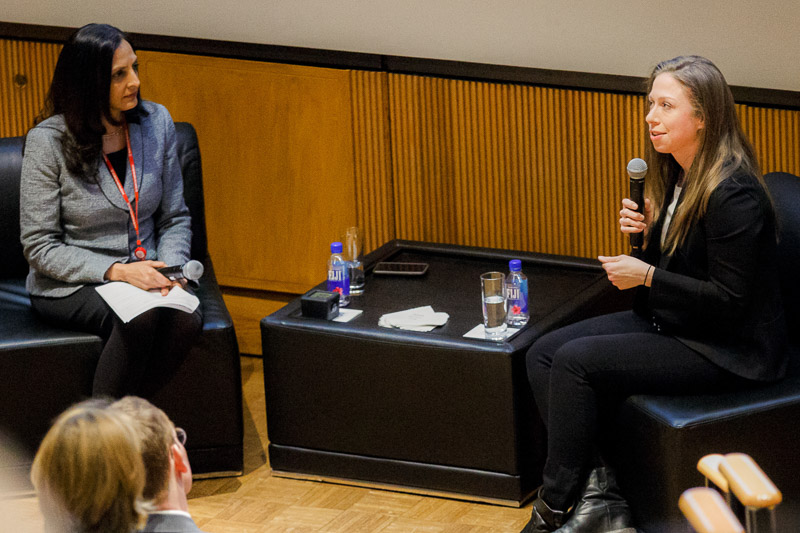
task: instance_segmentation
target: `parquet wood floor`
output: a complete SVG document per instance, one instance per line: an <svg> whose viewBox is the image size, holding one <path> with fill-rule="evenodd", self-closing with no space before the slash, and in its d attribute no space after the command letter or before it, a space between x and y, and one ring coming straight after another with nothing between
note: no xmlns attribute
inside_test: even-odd
<svg viewBox="0 0 800 533"><path fill-rule="evenodd" d="M374 533L515 533L521 530L530 515L530 504L521 509L435 497L321 482L282 478L272 474L265 453L267 438L262 364L259 358L242 357L245 431L245 471L241 477L195 480L189 496L190 511L200 528L211 533ZM25 519L25 528L15 528L16 533L41 533L43 529L34 497L16 499L14 504L17 514Z"/></svg>

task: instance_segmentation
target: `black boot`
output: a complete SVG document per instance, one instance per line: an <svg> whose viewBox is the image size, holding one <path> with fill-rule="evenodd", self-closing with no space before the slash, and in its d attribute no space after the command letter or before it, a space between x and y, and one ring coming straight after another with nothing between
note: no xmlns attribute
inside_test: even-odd
<svg viewBox="0 0 800 533"><path fill-rule="evenodd" d="M592 470L584 488L582 496L576 505L574 511L564 526L557 530L560 533L635 533L628 504L622 496L616 482L614 471L607 467L599 467Z"/></svg>
<svg viewBox="0 0 800 533"><path fill-rule="evenodd" d="M520 533L549 533L555 531L565 523L566 513L552 509L541 499L541 487L533 503L532 514L531 518L524 528Z"/></svg>

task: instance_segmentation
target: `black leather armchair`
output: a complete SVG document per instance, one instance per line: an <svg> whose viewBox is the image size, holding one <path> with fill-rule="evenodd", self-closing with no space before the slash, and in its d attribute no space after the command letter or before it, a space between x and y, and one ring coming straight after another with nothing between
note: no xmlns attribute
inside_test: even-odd
<svg viewBox="0 0 800 533"><path fill-rule="evenodd" d="M19 185L22 159L23 137L0 139L0 301L0 430L30 452L34 451L54 418L70 404L90 396L94 370L102 345L101 339L93 335L54 328L40 321L32 310L24 284L28 269L20 242L19 213ZM243 467L243 422L240 359L233 324L222 297L207 248L201 164L198 142L194 128L189 123L176 123L178 151L184 179L185 199L191 213L193 234L191 256L204 264L205 272L197 292L204 314L203 332L169 386L151 400L166 411L175 424L184 428L189 436L187 446L194 473L202 475L239 474ZM0 468L27 469L29 464L7 464L3 461Z"/></svg>
<svg viewBox="0 0 800 533"><path fill-rule="evenodd" d="M696 468L697 460L709 453L743 452L752 456L783 492L785 502L777 508L780 531L797 531L800 527L800 483L797 456L800 414L800 288L798 280L800 269L800 177L784 173L772 173L764 177L774 202L779 225L780 276L792 351L788 376L780 382L762 387L720 395L668 396L637 395L628 399L620 409L609 452L614 458L622 487L632 506L638 525L648 533L684 531L687 523L678 509L678 499L684 490L705 483Z"/></svg>

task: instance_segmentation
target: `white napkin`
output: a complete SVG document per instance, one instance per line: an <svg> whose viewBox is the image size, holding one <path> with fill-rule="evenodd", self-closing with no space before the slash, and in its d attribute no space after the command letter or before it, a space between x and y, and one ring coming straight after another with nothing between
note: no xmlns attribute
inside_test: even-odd
<svg viewBox="0 0 800 533"><path fill-rule="evenodd" d="M442 312L435 312L431 306L424 306L403 311L385 314L379 320L379 326L390 328L395 328L414 331L425 332L432 331L435 327L444 325L449 320L449 314Z"/></svg>

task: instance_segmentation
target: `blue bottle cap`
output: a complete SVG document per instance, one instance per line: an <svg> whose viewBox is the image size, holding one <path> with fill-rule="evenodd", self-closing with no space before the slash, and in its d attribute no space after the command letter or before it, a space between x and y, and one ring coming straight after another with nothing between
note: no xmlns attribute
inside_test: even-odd
<svg viewBox="0 0 800 533"><path fill-rule="evenodd" d="M338 254L342 252L343 248L343 246L341 242L332 242L330 248L332 253Z"/></svg>
<svg viewBox="0 0 800 533"><path fill-rule="evenodd" d="M509 262L509 267L512 272L517 271L521 271L521 260L517 259L514 259Z"/></svg>

